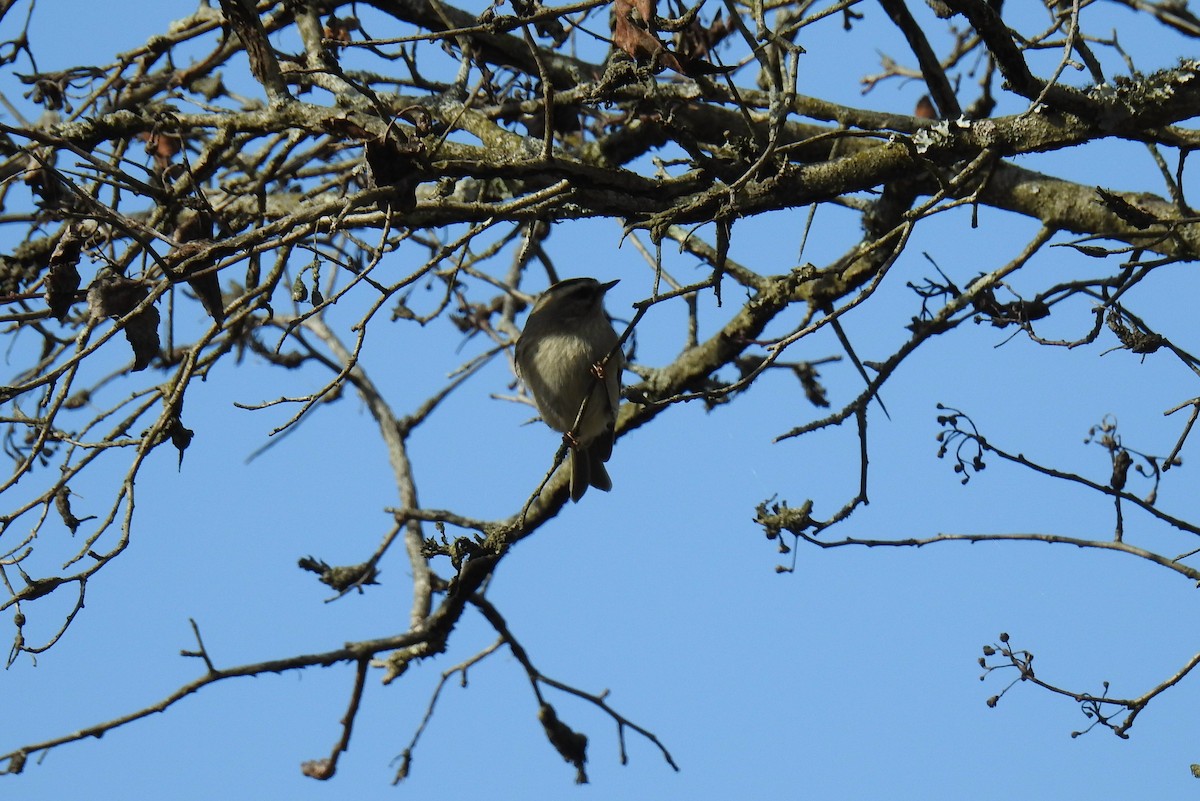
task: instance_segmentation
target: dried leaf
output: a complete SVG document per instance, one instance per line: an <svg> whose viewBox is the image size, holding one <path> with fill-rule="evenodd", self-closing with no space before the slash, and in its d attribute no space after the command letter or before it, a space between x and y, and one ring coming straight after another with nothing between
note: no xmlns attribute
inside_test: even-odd
<svg viewBox="0 0 1200 801"><path fill-rule="evenodd" d="M60 322L64 321L76 299L81 281L77 266L81 251L81 242L73 230L67 230L59 241L51 255L46 285L46 300L52 315Z"/></svg>
<svg viewBox="0 0 1200 801"><path fill-rule="evenodd" d="M688 26L676 35L676 52L682 61L687 64L699 63L709 55L714 47L726 38L735 29L732 19L725 20L719 8L711 24L706 27L697 18L693 18Z"/></svg>
<svg viewBox="0 0 1200 801"><path fill-rule="evenodd" d="M148 294L148 289L144 283L130 279L108 268L103 268L87 290L87 300L90 318L93 323L97 323L106 318L120 317L132 311Z"/></svg>
<svg viewBox="0 0 1200 801"><path fill-rule="evenodd" d="M718 67L684 52L677 53L670 50L656 35L654 9L654 0L614 0L614 21L613 44L641 64L650 66L656 72L668 68L688 77L729 72L733 67ZM707 49L700 45L702 34L694 34L688 46L707 54ZM714 21L714 31L721 29L724 23Z"/></svg>
<svg viewBox="0 0 1200 801"><path fill-rule="evenodd" d="M340 18L331 14L325 23L324 32L324 37L340 44L350 44L352 40L352 32L360 29L361 24L357 18L351 16Z"/></svg>
<svg viewBox="0 0 1200 801"><path fill-rule="evenodd" d="M178 135L161 133L156 131L138 133L137 138L145 143L145 150L147 154L151 155L157 172L161 173L166 171L171 164L173 157L178 154L182 147L182 140Z"/></svg>
<svg viewBox="0 0 1200 801"><path fill-rule="evenodd" d="M567 38L569 34L566 28L557 17L543 17L534 23L535 29L539 36L551 39L554 48L559 47ZM539 0L512 0L512 6L518 17L524 19L536 16L546 9ZM496 18L494 5L482 13L478 19L481 24L486 24Z"/></svg>
<svg viewBox="0 0 1200 801"><path fill-rule="evenodd" d="M88 288L87 297L90 318L93 324L107 318L121 318L133 311L149 294L149 288L144 282L132 280L105 267ZM158 334L159 314L155 306L151 304L125 322L124 333L133 350L134 356L133 372L143 370L160 352L160 342Z"/></svg>
<svg viewBox="0 0 1200 801"><path fill-rule="evenodd" d="M187 282L197 296L205 310L219 324L224 323L225 315L223 305L223 297L217 273L213 270L187 279ZM197 265L189 269L188 274L193 273L206 267Z"/></svg>
<svg viewBox="0 0 1200 801"><path fill-rule="evenodd" d="M189 255L192 250L202 250L213 238L214 224L211 216L204 212L188 210L180 214L174 237L177 241L191 246L177 248L172 255L175 261L186 263L183 273L188 284L195 293L208 313L218 324L223 323L225 317L222 294L218 274L214 271L204 272L213 266L212 261L189 259Z"/></svg>
<svg viewBox="0 0 1200 801"><path fill-rule="evenodd" d="M341 118L328 121L325 126L334 133L355 138L363 142L366 184L369 188L392 187L396 194L392 207L402 211L411 210L416 204L416 188L423 178L422 167L425 145L420 138L432 130L434 120L428 111L418 106L407 106L397 116L412 123L414 135L401 126L389 125L381 135L374 135L352 120Z"/></svg>
<svg viewBox="0 0 1200 801"><path fill-rule="evenodd" d="M678 71L679 64L669 53L663 43L648 30L640 26L632 19L631 14L636 10L643 23L649 27L653 24L653 7L648 0L636 0L636 6L633 0L614 0L615 22L613 37L614 45L642 64L656 63L661 67L668 66ZM673 64L664 59L669 59Z"/></svg>
<svg viewBox="0 0 1200 801"><path fill-rule="evenodd" d="M129 342L134 354L134 363L131 370L135 372L145 369L160 353L160 341L158 330L160 316L156 307L152 303L126 322L124 330L125 336Z"/></svg>
<svg viewBox="0 0 1200 801"><path fill-rule="evenodd" d="M372 187L392 187L395 192L393 205L396 210L407 211L416 207L416 189L421 179L419 169L414 157L420 145L400 145L390 141L382 142L376 138L365 143L365 161L367 169L368 185Z"/></svg>
<svg viewBox="0 0 1200 801"><path fill-rule="evenodd" d="M171 422L170 426L167 432L172 444L178 451L178 468L181 469L184 452L190 444L194 435L193 431L183 426L179 418L175 417Z"/></svg>

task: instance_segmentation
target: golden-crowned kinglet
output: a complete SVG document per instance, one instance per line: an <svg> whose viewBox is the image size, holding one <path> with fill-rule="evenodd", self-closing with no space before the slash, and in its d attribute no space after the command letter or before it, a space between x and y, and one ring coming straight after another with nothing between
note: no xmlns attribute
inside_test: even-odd
<svg viewBox="0 0 1200 801"><path fill-rule="evenodd" d="M570 447L570 491L573 502L579 500L590 485L607 492L613 486L604 464L611 456L624 359L618 348L607 363L603 362L619 341L603 307L604 296L618 281L601 284L593 278L573 278L556 283L538 297L515 347L515 360L520 376L530 390L543 420L552 428L565 434ZM577 427L575 423L588 392L592 395Z"/></svg>

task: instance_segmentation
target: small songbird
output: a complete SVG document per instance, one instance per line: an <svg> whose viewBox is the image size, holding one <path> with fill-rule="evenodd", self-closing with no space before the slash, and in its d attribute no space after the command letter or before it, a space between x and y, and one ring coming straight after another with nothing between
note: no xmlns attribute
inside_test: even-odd
<svg viewBox="0 0 1200 801"><path fill-rule="evenodd" d="M578 502L590 485L607 492L613 485L604 464L611 456L624 361L616 334L602 304L606 293L618 282L601 283L591 278L572 278L554 284L538 297L514 349L518 372L529 389L543 420L553 429L562 432L570 447L570 491L572 500ZM587 395L591 396L578 427L576 422Z"/></svg>

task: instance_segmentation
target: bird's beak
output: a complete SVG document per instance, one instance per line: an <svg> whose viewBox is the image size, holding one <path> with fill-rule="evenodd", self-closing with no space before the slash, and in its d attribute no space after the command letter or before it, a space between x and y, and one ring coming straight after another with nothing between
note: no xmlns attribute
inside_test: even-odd
<svg viewBox="0 0 1200 801"><path fill-rule="evenodd" d="M606 292L612 289L615 285L619 283L619 278L614 280L606 283L601 284L602 289Z"/></svg>

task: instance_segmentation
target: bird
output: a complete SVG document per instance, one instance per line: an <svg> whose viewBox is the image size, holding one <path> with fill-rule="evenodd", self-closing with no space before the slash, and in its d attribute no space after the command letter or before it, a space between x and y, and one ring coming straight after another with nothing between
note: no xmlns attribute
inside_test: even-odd
<svg viewBox="0 0 1200 801"><path fill-rule="evenodd" d="M570 449L570 497L577 503L590 486L608 492L613 484L605 466L612 453L624 357L618 346L618 337L604 309L604 297L619 281L602 282L584 276L556 282L538 297L514 348L518 374L526 385L545 424L562 433Z"/></svg>

